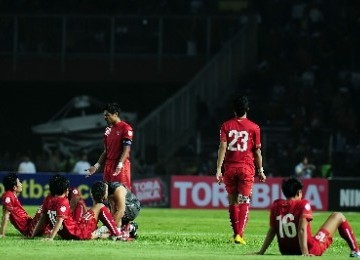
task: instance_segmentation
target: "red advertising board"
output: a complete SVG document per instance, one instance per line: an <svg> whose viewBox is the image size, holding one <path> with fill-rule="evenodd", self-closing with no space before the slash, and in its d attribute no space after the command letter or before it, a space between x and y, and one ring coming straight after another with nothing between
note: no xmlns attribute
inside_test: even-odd
<svg viewBox="0 0 360 260"><path fill-rule="evenodd" d="M134 180L132 184L133 191L134 193L143 204L154 202L158 202L162 200L163 196L162 186L163 186L160 178L147 178L149 179Z"/></svg>
<svg viewBox="0 0 360 260"><path fill-rule="evenodd" d="M171 208L206 208L210 209L221 208L227 208L228 204L226 191L223 184L219 185L216 182L215 177L211 176L172 176L171 183ZM268 209L273 201L281 197L282 196L281 187L282 178L268 178L266 183L255 182L251 201L251 208L256 209ZM328 208L328 179L313 178L315 179L305 179L302 181L304 186L303 193L304 198L308 199L314 210L319 210L326 211Z"/></svg>

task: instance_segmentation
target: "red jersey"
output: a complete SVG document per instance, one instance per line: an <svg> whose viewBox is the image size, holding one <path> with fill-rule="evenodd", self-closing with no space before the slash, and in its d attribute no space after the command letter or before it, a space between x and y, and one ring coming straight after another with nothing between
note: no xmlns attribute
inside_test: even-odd
<svg viewBox="0 0 360 260"><path fill-rule="evenodd" d="M298 230L299 222L301 218L305 218L309 221L313 220L312 215L312 210L309 202L305 199L299 200L289 200L279 199L274 201L271 207L270 222L270 226L275 229L279 247L281 254L286 255L302 255L301 251L298 238ZM313 238L311 234L311 227L309 222L306 229L308 240L308 246L310 251L312 247Z"/></svg>
<svg viewBox="0 0 360 260"><path fill-rule="evenodd" d="M220 129L220 142L227 142L227 149L224 160L224 165L225 169L229 167L249 166L253 172L255 169L253 152L255 148L261 148L261 143L260 128L258 125L246 118L233 118L223 123Z"/></svg>
<svg viewBox="0 0 360 260"><path fill-rule="evenodd" d="M10 221L14 227L24 235L26 236L29 235L29 229L32 219L27 213L18 199L18 197L11 191L5 191L2 196L2 202L3 208L9 211L10 213Z"/></svg>
<svg viewBox="0 0 360 260"><path fill-rule="evenodd" d="M65 197L58 197L48 196L45 200L43 207L43 211L47 216L47 221L50 223L51 227L54 227L57 218L60 217L64 219L61 227L58 233L61 238L65 239L84 240L91 239L92 232L96 230L98 221L93 211L90 209L82 215L78 221L74 220L71 214L70 205L68 199ZM107 226L112 235L119 236L119 231L117 230L115 221L112 219L111 214L105 205L101 210L99 216L103 224Z"/></svg>
<svg viewBox="0 0 360 260"><path fill-rule="evenodd" d="M78 220L87 210L87 206L85 201L81 196L80 191L75 187L71 187L70 189L69 187L68 201L69 199L72 210L72 215L75 220ZM78 198L76 205L72 205L73 202L72 201L73 198Z"/></svg>
<svg viewBox="0 0 360 260"><path fill-rule="evenodd" d="M105 129L104 138L104 144L106 151L106 159L109 160L116 160L117 164L119 160L123 150L123 140L126 139L132 141L133 137L133 130L131 126L125 122L121 121L115 125L108 127Z"/></svg>

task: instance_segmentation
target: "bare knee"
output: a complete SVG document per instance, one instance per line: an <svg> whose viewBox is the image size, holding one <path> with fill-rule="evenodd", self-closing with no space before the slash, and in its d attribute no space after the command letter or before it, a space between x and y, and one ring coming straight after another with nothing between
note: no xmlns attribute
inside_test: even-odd
<svg viewBox="0 0 360 260"><path fill-rule="evenodd" d="M344 213L338 212L333 212L331 215L331 217L336 219L342 222L346 220L346 217L342 214Z"/></svg>

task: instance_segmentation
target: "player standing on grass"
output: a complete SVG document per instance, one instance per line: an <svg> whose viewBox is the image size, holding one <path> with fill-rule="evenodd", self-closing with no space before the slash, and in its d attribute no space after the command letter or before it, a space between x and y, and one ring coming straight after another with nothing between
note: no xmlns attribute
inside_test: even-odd
<svg viewBox="0 0 360 260"><path fill-rule="evenodd" d="M35 228L32 237L36 236L44 224L49 223L52 228L49 238L46 240L53 240L57 234L63 239L70 240L86 240L100 238L95 231L99 220L107 227L111 236L119 240L125 240L128 238L128 234L123 234L117 229L116 224L107 207L101 202L107 199L107 189L93 185L91 189L91 192L94 204L87 212L80 217L78 221L74 220L71 214L69 199L67 198L69 189L69 180L60 175L54 175L49 182L49 188L52 195L47 197L43 203L41 217Z"/></svg>
<svg viewBox="0 0 360 260"><path fill-rule="evenodd" d="M95 173L103 163L105 163L104 168L103 179L105 182L116 181L123 183L127 188L131 190L131 174L130 149L133 138L133 128L128 124L120 119L120 113L121 111L117 103L108 103L104 109L104 116L109 126L105 129L104 138L104 151L100 156L96 164L88 169L87 177L88 177Z"/></svg>
<svg viewBox="0 0 360 260"><path fill-rule="evenodd" d="M247 118L247 113L249 109L248 99L244 96L240 96L234 99L233 106L234 118L224 122L220 128L220 142L218 150L217 166L216 177L219 184L223 182L228 193L229 209L229 216L233 232L233 236L231 240L235 243L240 244L246 244L244 237L244 233L248 218L249 208L255 173L257 173L260 181L265 182L266 178L262 165L261 142L260 130L259 126Z"/></svg>
<svg viewBox="0 0 360 260"><path fill-rule="evenodd" d="M350 257L360 258L359 246L350 224L342 213L336 212L332 213L320 228L316 234L312 236L310 223L313 219L311 206L309 202L302 198L302 184L300 180L296 178L284 179L282 185L282 191L286 199L278 199L273 202L270 211L270 225L266 237L260 250L257 254L263 255L273 240L276 234L281 254L286 255L321 256L328 248L332 243L334 234L338 230L339 234L347 243L351 251Z"/></svg>

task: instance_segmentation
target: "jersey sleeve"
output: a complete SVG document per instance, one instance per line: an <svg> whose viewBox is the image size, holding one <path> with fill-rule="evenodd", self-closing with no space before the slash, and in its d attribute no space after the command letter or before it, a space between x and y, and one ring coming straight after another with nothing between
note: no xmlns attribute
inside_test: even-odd
<svg viewBox="0 0 360 260"><path fill-rule="evenodd" d="M123 139L125 139L132 140L133 138L133 131L132 127L128 124L127 123L124 131Z"/></svg>
<svg viewBox="0 0 360 260"><path fill-rule="evenodd" d="M227 142L227 137L225 129L225 125L223 123L220 128L219 136L220 140L220 142Z"/></svg>
<svg viewBox="0 0 360 260"><path fill-rule="evenodd" d="M276 217L277 207L276 203L273 203L270 208L270 212L269 216L270 214L269 223L270 227L275 228L276 226Z"/></svg>
<svg viewBox="0 0 360 260"><path fill-rule="evenodd" d="M8 192L7 192L3 194L2 198L2 202L3 208L10 212L13 210L14 206L14 196L10 196L12 195Z"/></svg>
<svg viewBox="0 0 360 260"><path fill-rule="evenodd" d="M69 202L67 198L65 198L63 199L58 201L58 203L56 209L56 215L57 217L66 218L71 214L70 206Z"/></svg>
<svg viewBox="0 0 360 260"><path fill-rule="evenodd" d="M255 125L254 130L254 140L255 148L261 148L261 140L260 127L257 125Z"/></svg>
<svg viewBox="0 0 360 260"><path fill-rule="evenodd" d="M304 200L302 204L302 209L301 216L302 218L306 218L309 222L310 221L313 219L312 214L312 209L310 203L306 200Z"/></svg>

